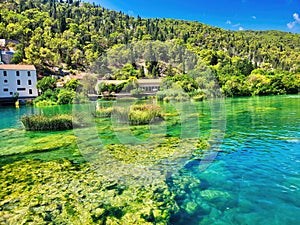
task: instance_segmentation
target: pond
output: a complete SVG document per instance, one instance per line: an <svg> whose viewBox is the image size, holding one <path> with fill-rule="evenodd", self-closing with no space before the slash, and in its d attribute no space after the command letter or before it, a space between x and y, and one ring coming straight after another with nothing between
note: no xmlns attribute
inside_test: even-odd
<svg viewBox="0 0 300 225"><path fill-rule="evenodd" d="M165 103L161 105L166 115L165 120L145 126L131 126L119 123L113 118L88 118L93 122L90 127L68 131L50 132L25 132L19 120L23 114L40 114L71 113L75 116L79 113L88 117L90 108L71 106L57 106L45 108L21 107L17 109L12 107L0 107L0 138L1 142L0 163L1 167L0 218L1 223L12 223L25 224L29 222L40 224L44 222L82 224L97 224L103 221L107 224L191 224L299 224L300 218L300 95L289 96L276 96L226 99L216 105L212 102L183 103L179 104ZM201 150L196 147L199 139L207 141L211 148L210 154L206 154L207 149ZM101 105L117 103L100 102Z"/></svg>

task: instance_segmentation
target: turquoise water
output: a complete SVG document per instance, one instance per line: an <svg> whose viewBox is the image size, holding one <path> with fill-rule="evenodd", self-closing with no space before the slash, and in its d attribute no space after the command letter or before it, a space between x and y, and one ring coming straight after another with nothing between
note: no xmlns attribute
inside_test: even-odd
<svg viewBox="0 0 300 225"><path fill-rule="evenodd" d="M183 194L178 196L177 200L182 207L181 212L173 216L173 224L249 224L300 224L300 218L300 100L299 96L285 96L281 97L270 97L230 99L226 100L227 116L227 126L225 138L220 151L214 162L204 172L199 172L195 163L181 171L180 177L197 178L203 183L196 189L186 188ZM196 209L192 207L191 212L187 214L187 202L198 203Z"/></svg>
<svg viewBox="0 0 300 225"><path fill-rule="evenodd" d="M226 127L224 139L216 157L205 170L200 170L201 159L187 161L184 167L170 176L167 181L169 187L174 193L180 211L171 217L171 224L177 225L220 224L300 224L300 102L300 96L273 96L271 97L259 97L226 99ZM51 160L63 157L79 161L81 157L76 146L76 142L73 131L29 133L24 132L18 119L24 114L41 113L39 114L71 113L72 108L68 106L60 107L56 106L48 108L21 107L17 109L12 107L0 107L0 130L1 150L0 161L1 165L28 158L38 158L44 160ZM201 126L200 135L209 137L209 129L215 129L212 125L210 107L205 103L196 103L199 118L198 122ZM103 142L112 143L117 140L113 132L108 129L110 122L106 120L100 120L96 123L99 134ZM170 120L166 130L159 131L171 135L180 136L182 130L180 125L174 123ZM149 129L145 134L142 127L130 130L138 138L149 136ZM195 116L193 110L188 110L185 118ZM191 132L195 132L192 127L187 127Z"/></svg>

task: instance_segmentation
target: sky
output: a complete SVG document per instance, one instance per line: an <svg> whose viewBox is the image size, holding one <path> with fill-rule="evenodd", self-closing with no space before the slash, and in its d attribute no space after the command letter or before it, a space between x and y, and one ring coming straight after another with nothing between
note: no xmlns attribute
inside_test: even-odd
<svg viewBox="0 0 300 225"><path fill-rule="evenodd" d="M203 0L122 0L88 0L109 9L120 11L135 17L140 16L143 18L170 18L194 21L198 21L202 23L230 30L278 30L295 33L300 33L300 0L209 0L211 1Z"/></svg>

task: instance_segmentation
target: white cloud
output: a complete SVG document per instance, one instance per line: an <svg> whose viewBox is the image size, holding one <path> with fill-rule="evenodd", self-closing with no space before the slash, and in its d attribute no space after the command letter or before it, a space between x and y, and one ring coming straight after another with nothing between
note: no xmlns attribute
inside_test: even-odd
<svg viewBox="0 0 300 225"><path fill-rule="evenodd" d="M232 23L229 19L228 21L227 19L226 24L230 24L229 25Z"/></svg>
<svg viewBox="0 0 300 225"><path fill-rule="evenodd" d="M297 23L294 21L289 23L288 22L287 26L289 29L293 29L296 25Z"/></svg>
<svg viewBox="0 0 300 225"><path fill-rule="evenodd" d="M256 16L252 16L252 19L257 19L257 17Z"/></svg>
<svg viewBox="0 0 300 225"><path fill-rule="evenodd" d="M293 15L294 21L288 23L287 26L289 29L293 29L297 24L300 24L300 18L298 13L294 13Z"/></svg>
<svg viewBox="0 0 300 225"><path fill-rule="evenodd" d="M294 12L293 17L295 20L295 22L296 20L299 24L300 22L299 14L295 13Z"/></svg>
<svg viewBox="0 0 300 225"><path fill-rule="evenodd" d="M239 31L243 31L245 29L243 27L239 27Z"/></svg>

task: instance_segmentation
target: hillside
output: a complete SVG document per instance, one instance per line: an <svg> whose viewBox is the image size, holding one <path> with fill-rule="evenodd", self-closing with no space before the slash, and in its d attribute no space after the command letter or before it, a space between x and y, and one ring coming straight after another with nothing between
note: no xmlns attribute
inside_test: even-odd
<svg viewBox="0 0 300 225"><path fill-rule="evenodd" d="M142 40L148 40L173 41L188 48L199 56L202 61L212 68L219 80L219 85L224 86L228 80L226 77L236 76L243 80L256 68L262 68L265 74L276 71L292 74L300 73L300 35L277 31L228 31L196 22L167 19L144 19L131 17L121 12L106 9L97 5L75 1L66 1L70 3L45 0L6 0L0 4L0 37L17 40L22 44L16 45L16 53L13 59L13 63L25 63L37 65L38 71L45 74L51 67L57 67L82 71L87 71L99 57L109 49L117 45L130 43ZM298 88L293 87L293 93Z"/></svg>

